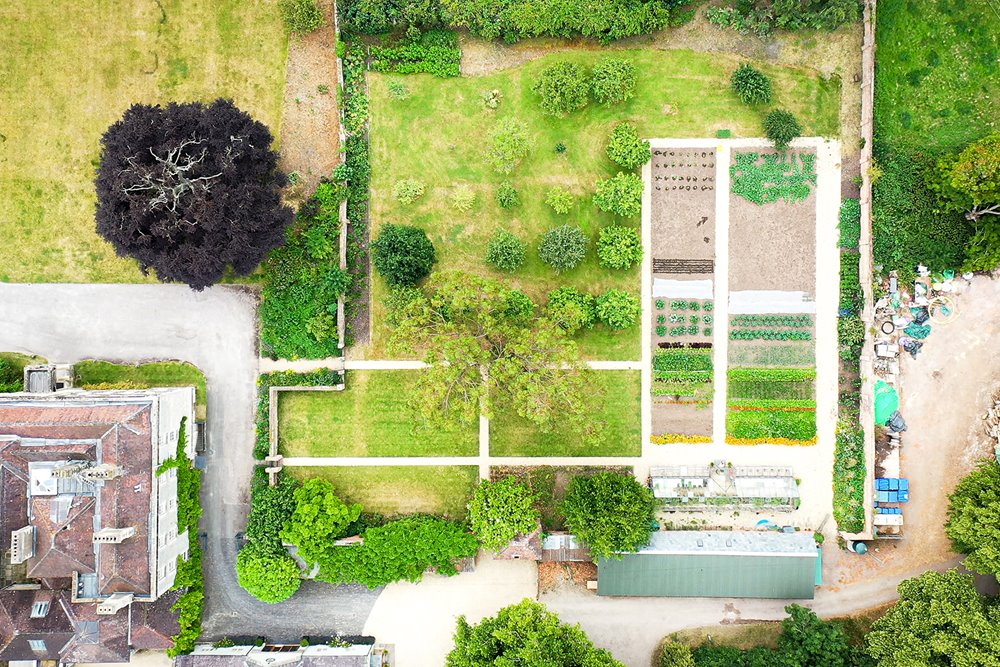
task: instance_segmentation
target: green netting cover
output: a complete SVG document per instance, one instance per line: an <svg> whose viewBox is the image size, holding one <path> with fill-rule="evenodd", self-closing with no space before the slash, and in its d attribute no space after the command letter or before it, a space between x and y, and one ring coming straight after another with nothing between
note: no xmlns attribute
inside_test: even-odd
<svg viewBox="0 0 1000 667"><path fill-rule="evenodd" d="M880 379L876 384L874 389L875 399L875 420L876 424L882 425L886 424L899 407L899 398L898 394L894 388Z"/></svg>

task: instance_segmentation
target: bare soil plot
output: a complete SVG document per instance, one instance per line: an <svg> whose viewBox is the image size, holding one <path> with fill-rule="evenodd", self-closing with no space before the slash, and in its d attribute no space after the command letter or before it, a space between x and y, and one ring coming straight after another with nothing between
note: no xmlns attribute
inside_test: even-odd
<svg viewBox="0 0 1000 667"><path fill-rule="evenodd" d="M782 200L760 205L734 193L730 197L729 256L729 291L750 290L781 290L815 292L816 268L816 195L814 186L805 199L794 203ZM815 156L815 149L789 150L790 157L796 158L803 153ZM736 165L736 154L747 150L733 150L732 166Z"/></svg>
<svg viewBox="0 0 1000 667"><path fill-rule="evenodd" d="M654 261L653 274L689 275L695 273L712 275L712 269L704 264L715 262L715 150L705 148L671 148L653 149L652 172L652 249ZM709 270L693 271L692 260L703 260L697 264ZM681 260L687 264L670 264L671 260ZM664 260L659 268L656 260Z"/></svg>
<svg viewBox="0 0 1000 667"><path fill-rule="evenodd" d="M296 200L302 200L313 191L321 178L329 177L340 160L337 59L336 54L336 38L333 27L333 0L318 0L326 18L326 26L306 35L290 37L288 48L281 142L281 166L286 172L297 174L297 183L291 185L289 195Z"/></svg>

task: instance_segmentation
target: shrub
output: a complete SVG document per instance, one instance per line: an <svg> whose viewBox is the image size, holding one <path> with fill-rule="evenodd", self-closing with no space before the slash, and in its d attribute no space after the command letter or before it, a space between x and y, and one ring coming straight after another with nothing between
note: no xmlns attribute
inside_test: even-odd
<svg viewBox="0 0 1000 667"><path fill-rule="evenodd" d="M665 641L660 647L659 651L660 653L658 663L659 667L697 667L692 655L691 648L687 645L682 643L670 641Z"/></svg>
<svg viewBox="0 0 1000 667"><path fill-rule="evenodd" d="M594 297L589 294L583 293L573 287L565 286L556 289L549 293L549 300L546 306L546 316L565 330L571 335L580 329L592 327L596 320L596 306Z"/></svg>
<svg viewBox="0 0 1000 667"><path fill-rule="evenodd" d="M583 108L588 104L589 86L585 71L576 63L562 62L546 67L532 86L532 90L540 96L540 105L544 113L552 115L563 115Z"/></svg>
<svg viewBox="0 0 1000 667"><path fill-rule="evenodd" d="M560 155L565 153L567 149L566 143L561 142L557 142L554 148L555 152Z"/></svg>
<svg viewBox="0 0 1000 667"><path fill-rule="evenodd" d="M594 204L602 210L626 217L638 216L641 212L641 202L644 186L642 179L638 174L619 172L614 178L598 180L594 197Z"/></svg>
<svg viewBox="0 0 1000 667"><path fill-rule="evenodd" d="M393 186L393 195L402 205L408 205L412 203L423 195L425 191L425 187L423 183L414 179L402 179L395 182Z"/></svg>
<svg viewBox="0 0 1000 667"><path fill-rule="evenodd" d="M503 119L494 127L489 136L490 146L489 161L497 173L508 174L512 172L528 153L530 148L527 125L513 118L508 117Z"/></svg>
<svg viewBox="0 0 1000 667"><path fill-rule="evenodd" d="M279 0L279 8L285 27L289 32L303 34L311 32L321 27L324 23L324 17L322 11L315 0Z"/></svg>
<svg viewBox="0 0 1000 667"><path fill-rule="evenodd" d="M460 76L461 53L456 35L453 31L435 30L425 33L415 40L410 39L397 41L386 45L373 45L369 48L370 56L370 70L380 72L392 72L400 74L428 73L443 78ZM399 97L393 96L398 100L406 97Z"/></svg>
<svg viewBox="0 0 1000 667"><path fill-rule="evenodd" d="M597 250L600 264L608 268L617 269L628 269L642 260L643 249L639 232L633 228L616 225L609 225L600 230Z"/></svg>
<svg viewBox="0 0 1000 667"><path fill-rule="evenodd" d="M985 459L980 462L975 470L962 479L949 497L950 501L946 531L957 551L968 555L964 565L968 568L977 572L995 576L1000 574L1000 500L1000 465L994 460Z"/></svg>
<svg viewBox="0 0 1000 667"><path fill-rule="evenodd" d="M865 330L864 323L860 317L856 315L838 317L838 336L840 347L840 356L845 359L852 359L859 356L864 343L865 335Z"/></svg>
<svg viewBox="0 0 1000 667"><path fill-rule="evenodd" d="M861 214L860 201L855 198L847 198L842 201L839 215L840 247L845 248L857 248L860 241L860 218Z"/></svg>
<svg viewBox="0 0 1000 667"><path fill-rule="evenodd" d="M455 209L463 213L469 213L475 204L477 196L475 191L468 184L460 184L454 188L448 197L449 204Z"/></svg>
<svg viewBox="0 0 1000 667"><path fill-rule="evenodd" d="M598 318L606 325L615 329L626 329L636 325L641 312L640 300L635 296L622 290L612 289L596 298L596 310Z"/></svg>
<svg viewBox="0 0 1000 667"><path fill-rule="evenodd" d="M605 58L598 62L595 66L591 76L591 89L596 100L601 104L610 105L620 104L632 98L635 94L636 80L636 68L631 61L618 58Z"/></svg>
<svg viewBox="0 0 1000 667"><path fill-rule="evenodd" d="M631 170L639 168L651 159L650 143L640 138L635 127L629 123L621 123L615 127L610 136L607 148L608 157L614 162L623 168Z"/></svg>
<svg viewBox="0 0 1000 667"><path fill-rule="evenodd" d="M569 212L573 202L573 196L568 190L559 186L557 186L550 189L546 196L545 203L551 207L557 214L565 214Z"/></svg>
<svg viewBox="0 0 1000 667"><path fill-rule="evenodd" d="M515 477L508 476L496 482L485 480L479 484L469 505L469 520L472 531L479 539L483 548L495 551L500 551L519 535L531 533L538 525L539 512L533 507L535 498L531 491Z"/></svg>
<svg viewBox="0 0 1000 667"><path fill-rule="evenodd" d="M298 589L301 583L299 568L294 559L282 550L275 552L252 545L247 545L238 553L236 567L239 585L256 598L267 603L278 603L290 598Z"/></svg>
<svg viewBox="0 0 1000 667"><path fill-rule="evenodd" d="M504 229L497 229L489 242L487 250L487 261L501 271L513 272L522 266L526 259L526 246L516 235Z"/></svg>
<svg viewBox="0 0 1000 667"><path fill-rule="evenodd" d="M298 554L309 567L322 559L332 547L333 541L346 535L345 529L359 518L362 508L360 504L347 505L337 496L331 482L318 478L311 478L294 491L295 509L286 522L281 532L282 541L296 545Z"/></svg>
<svg viewBox="0 0 1000 667"><path fill-rule="evenodd" d="M23 388L23 379L22 370L8 359L0 358L0 393L15 392L20 392Z"/></svg>
<svg viewBox="0 0 1000 667"><path fill-rule="evenodd" d="M519 195L517 191L509 181L505 181L496 188L495 197L497 203L501 208L508 209L518 206L520 203Z"/></svg>
<svg viewBox="0 0 1000 667"><path fill-rule="evenodd" d="M773 96L772 81L764 74L747 63L742 63L734 72L731 79L732 88L742 102L749 105L763 105L770 104Z"/></svg>
<svg viewBox="0 0 1000 667"><path fill-rule="evenodd" d="M538 249L540 259L558 272L571 270L581 263L585 257L589 239L579 227L568 225L563 225L552 229L544 234Z"/></svg>
<svg viewBox="0 0 1000 667"><path fill-rule="evenodd" d="M650 528L654 518L655 501L651 491L632 476L609 472L602 472L589 477L577 476L570 481L565 499L560 507L565 516L568 528L588 546L595 558L611 558L622 552L634 552L649 542Z"/></svg>
<svg viewBox="0 0 1000 667"><path fill-rule="evenodd" d="M429 274L436 260L435 250L430 240L422 229L410 226L388 224L383 227L378 237L371 245L372 262L378 272L390 286L413 286Z"/></svg>
<svg viewBox="0 0 1000 667"><path fill-rule="evenodd" d="M778 109L772 111L765 117L764 128L766 135L774 143L777 149L786 149L792 140L800 136L803 130L795 116L787 110Z"/></svg>

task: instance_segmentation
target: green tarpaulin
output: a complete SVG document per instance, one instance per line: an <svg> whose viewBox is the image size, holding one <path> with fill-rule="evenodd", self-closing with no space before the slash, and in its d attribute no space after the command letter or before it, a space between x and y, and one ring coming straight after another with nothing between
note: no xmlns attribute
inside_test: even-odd
<svg viewBox="0 0 1000 667"><path fill-rule="evenodd" d="M875 397L875 423L884 426L899 408L899 398L898 394L894 388L880 379L875 385L874 391Z"/></svg>

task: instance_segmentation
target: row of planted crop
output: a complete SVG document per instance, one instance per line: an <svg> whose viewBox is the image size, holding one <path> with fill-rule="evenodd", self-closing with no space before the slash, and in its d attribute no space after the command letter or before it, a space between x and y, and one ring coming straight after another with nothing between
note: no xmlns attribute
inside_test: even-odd
<svg viewBox="0 0 1000 667"><path fill-rule="evenodd" d="M815 392L815 368L769 368L744 367L728 369L727 442L731 444L772 444L808 445L816 443Z"/></svg>
<svg viewBox="0 0 1000 667"><path fill-rule="evenodd" d="M654 396L673 397L675 402L706 404L711 402L711 390L713 382L713 364L712 349L706 348L682 347L658 350L653 357L653 385L652 392Z"/></svg>

